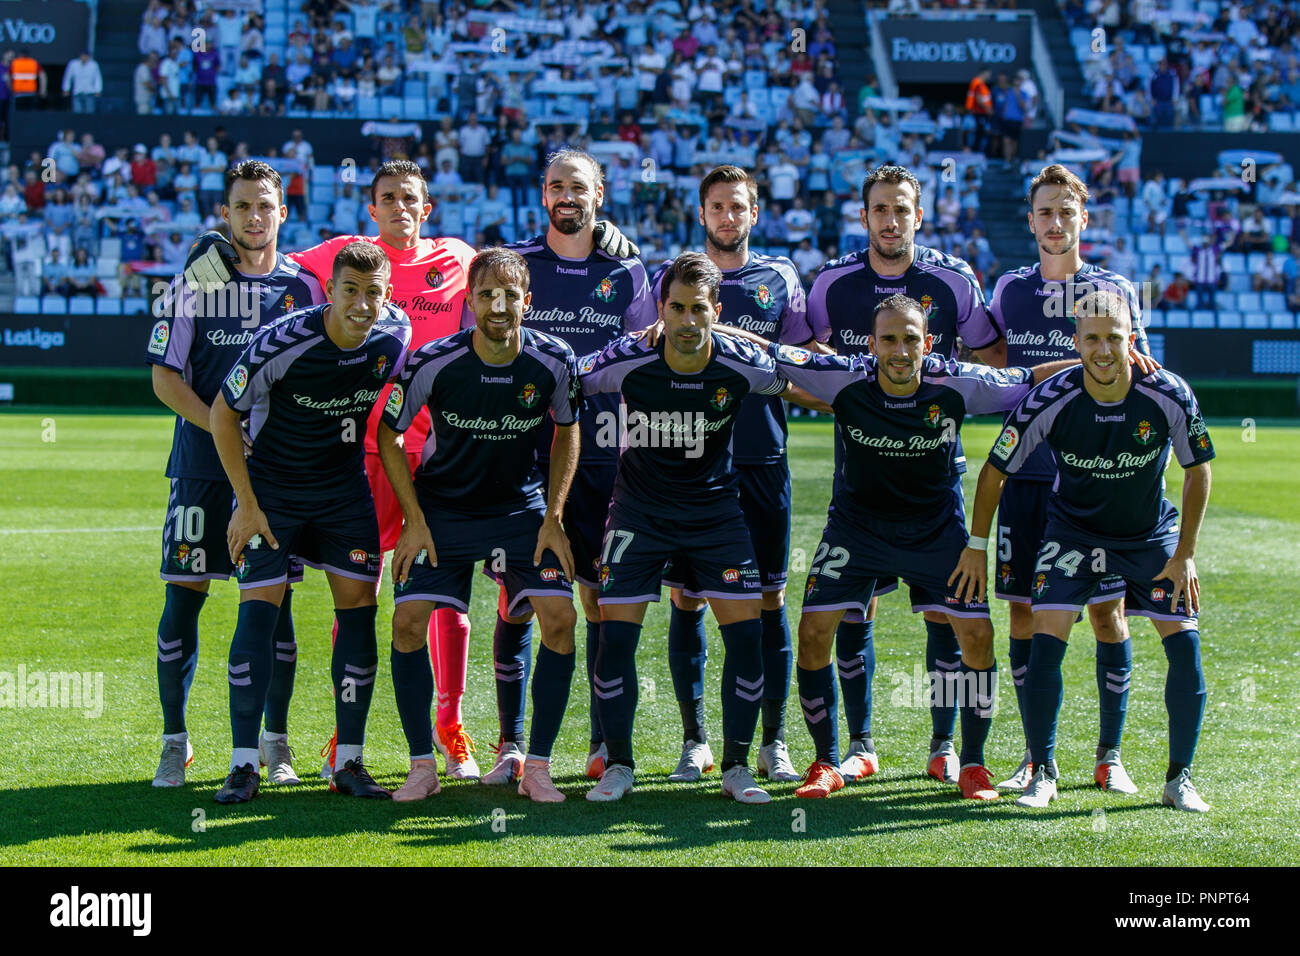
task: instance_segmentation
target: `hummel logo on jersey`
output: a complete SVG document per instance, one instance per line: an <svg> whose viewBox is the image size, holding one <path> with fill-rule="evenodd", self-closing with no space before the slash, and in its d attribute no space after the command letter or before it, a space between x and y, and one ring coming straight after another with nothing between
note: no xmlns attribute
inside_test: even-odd
<svg viewBox="0 0 1300 956"><path fill-rule="evenodd" d="M916 402L915 399L903 402L892 402L886 399L884 402L885 407L890 408L895 408L899 409L906 408L912 408L916 406Z"/></svg>
<svg viewBox="0 0 1300 956"><path fill-rule="evenodd" d="M481 375L481 383L486 384L512 384L513 376L491 376Z"/></svg>
<svg viewBox="0 0 1300 956"><path fill-rule="evenodd" d="M1124 414L1105 416L1097 414L1095 418L1096 423L1121 423L1125 421L1126 417Z"/></svg>
<svg viewBox="0 0 1300 956"><path fill-rule="evenodd" d="M703 390L703 382L681 382L674 380L670 380L670 387L674 389Z"/></svg>
<svg viewBox="0 0 1300 956"><path fill-rule="evenodd" d="M587 268L569 268L557 265L555 268L556 274L565 275L572 275L585 276L589 273Z"/></svg>
<svg viewBox="0 0 1300 956"><path fill-rule="evenodd" d="M877 285L874 290L878 294L906 293L907 291L906 286L898 287L883 287Z"/></svg>
<svg viewBox="0 0 1300 956"><path fill-rule="evenodd" d="M366 361L367 357L365 354L354 356L338 360L338 366L343 367L362 363Z"/></svg>

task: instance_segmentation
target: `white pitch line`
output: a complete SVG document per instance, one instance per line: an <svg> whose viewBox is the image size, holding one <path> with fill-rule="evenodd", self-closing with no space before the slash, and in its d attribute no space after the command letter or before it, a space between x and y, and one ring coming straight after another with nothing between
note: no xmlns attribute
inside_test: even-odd
<svg viewBox="0 0 1300 956"><path fill-rule="evenodd" d="M0 529L0 535L28 535L51 534L69 534L120 533L151 531L156 531L157 527L153 525L143 526L115 527L105 528L61 528L39 529Z"/></svg>

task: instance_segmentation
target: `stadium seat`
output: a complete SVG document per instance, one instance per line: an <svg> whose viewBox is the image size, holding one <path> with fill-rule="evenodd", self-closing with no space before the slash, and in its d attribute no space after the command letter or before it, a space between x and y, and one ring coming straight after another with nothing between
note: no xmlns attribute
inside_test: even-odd
<svg viewBox="0 0 1300 956"><path fill-rule="evenodd" d="M34 315L41 313L41 306L39 297L33 296L19 296L14 299L13 309L16 314L24 315Z"/></svg>
<svg viewBox="0 0 1300 956"><path fill-rule="evenodd" d="M407 97L402 100L402 117L407 120L420 121L427 121L429 117L429 110L426 100L422 97Z"/></svg>
<svg viewBox="0 0 1300 956"><path fill-rule="evenodd" d="M1275 111L1269 115L1269 130L1277 132L1291 132L1295 130L1294 118L1289 112Z"/></svg>
<svg viewBox="0 0 1300 956"><path fill-rule="evenodd" d="M1262 306L1264 310L1271 312L1287 311L1286 299L1284 294L1279 292L1264 292L1262 295Z"/></svg>
<svg viewBox="0 0 1300 956"><path fill-rule="evenodd" d="M90 296L74 296L69 299L68 304L68 313L75 315L93 315L95 312L95 299Z"/></svg>
<svg viewBox="0 0 1300 956"><path fill-rule="evenodd" d="M96 311L98 315L107 315L120 316L122 313L122 301L119 297L101 296L96 301Z"/></svg>
<svg viewBox="0 0 1300 956"><path fill-rule="evenodd" d="M1269 327L1269 318L1267 314L1262 312L1246 312L1243 317L1243 324L1246 329L1265 329Z"/></svg>
<svg viewBox="0 0 1300 956"><path fill-rule="evenodd" d="M68 309L67 302L62 296L56 295L43 295L40 301L40 313L48 315L60 315L67 314Z"/></svg>
<svg viewBox="0 0 1300 956"><path fill-rule="evenodd" d="M1264 307L1262 302L1262 298L1258 293L1252 292L1243 292L1237 294L1237 306L1242 312L1261 311Z"/></svg>
<svg viewBox="0 0 1300 956"><path fill-rule="evenodd" d="M146 299L142 297L127 297L122 300L122 315L146 314L148 310L148 303Z"/></svg>
<svg viewBox="0 0 1300 956"><path fill-rule="evenodd" d="M99 256L100 259L107 259L120 260L121 250L121 240L117 238L111 237L102 239L100 243Z"/></svg>
<svg viewBox="0 0 1300 956"><path fill-rule="evenodd" d="M1219 312L1241 310L1238 297L1236 293L1230 291L1226 292L1217 292L1216 299L1216 307Z"/></svg>
<svg viewBox="0 0 1300 956"><path fill-rule="evenodd" d="M1145 315L1145 328L1164 328L1166 324L1166 314L1164 310L1152 310Z"/></svg>
<svg viewBox="0 0 1300 956"><path fill-rule="evenodd" d="M1212 329L1216 327L1216 312L1208 310L1198 310L1193 311L1191 317L1191 327L1199 329Z"/></svg>
<svg viewBox="0 0 1300 956"><path fill-rule="evenodd" d="M424 79L406 79L403 84L403 95L408 98L415 97L424 98L427 87Z"/></svg>
<svg viewBox="0 0 1300 956"><path fill-rule="evenodd" d="M1296 328L1296 320L1294 315L1287 311L1278 311L1270 314L1269 321L1269 328L1277 330L1291 330Z"/></svg>
<svg viewBox="0 0 1300 956"><path fill-rule="evenodd" d="M1181 235L1175 234L1168 234L1164 240L1164 251L1171 255L1188 255L1190 250L1185 240Z"/></svg>
<svg viewBox="0 0 1300 956"><path fill-rule="evenodd" d="M1189 328L1191 324L1190 312L1181 309L1167 311L1165 319L1165 328Z"/></svg>
<svg viewBox="0 0 1300 956"><path fill-rule="evenodd" d="M380 102L379 97L359 95L356 101L357 116L361 118L379 118L380 112Z"/></svg>
<svg viewBox="0 0 1300 956"><path fill-rule="evenodd" d="M1242 313L1235 310L1228 311L1220 310L1218 314L1218 327L1222 329L1240 329L1243 325Z"/></svg>
<svg viewBox="0 0 1300 956"><path fill-rule="evenodd" d="M1244 254L1233 252L1226 252L1221 255L1220 260L1220 264L1223 270L1232 273L1244 273L1246 270L1246 258Z"/></svg>
<svg viewBox="0 0 1300 956"><path fill-rule="evenodd" d="M1155 234L1146 234L1137 236L1137 252L1145 254L1150 254L1163 252L1160 237Z"/></svg>
<svg viewBox="0 0 1300 956"><path fill-rule="evenodd" d="M1251 291L1251 282L1250 277L1244 270L1240 272L1228 274L1228 286L1229 290L1235 293L1247 293Z"/></svg>

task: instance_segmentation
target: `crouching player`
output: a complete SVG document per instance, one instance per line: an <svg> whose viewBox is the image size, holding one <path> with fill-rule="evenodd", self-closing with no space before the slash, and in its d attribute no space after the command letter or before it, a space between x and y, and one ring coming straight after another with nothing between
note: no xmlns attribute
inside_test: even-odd
<svg viewBox="0 0 1300 956"><path fill-rule="evenodd" d="M1003 370L928 356L932 341L921 304L902 293L883 299L874 310L868 356L826 356L783 345L771 348L781 374L802 389L832 404L845 449L836 470L827 525L809 570L798 634L798 687L805 718L817 754L796 797L824 797L845 785L837 766L836 686L831 663L832 640L846 610L865 611L879 579L903 578L910 585L912 610L945 613L961 645L962 659L956 690L962 737L958 783L963 798L991 800L997 797L984 764L984 745L990 730L996 679L992 626L986 601L959 598L945 576L968 542L961 498L953 489L958 432L964 416L1009 410L1030 391L1031 380L1041 380L1069 363Z"/></svg>
<svg viewBox="0 0 1300 956"><path fill-rule="evenodd" d="M1056 726L1063 695L1061 665L1074 619L1109 575L1124 579L1126 614L1152 618L1169 664L1164 694L1169 720L1169 761L1161 803L1200 813L1209 809L1189 779L1206 698L1197 621L1201 595L1193 558L1208 499L1213 447L1194 395L1184 380L1164 369L1135 375L1129 363L1135 337L1129 310L1123 298L1108 292L1090 292L1078 301L1074 341L1083 363L1042 383L1020 403L1005 425L980 475L973 511L971 545L963 553L952 575L962 595L983 595L987 581L986 536L1007 475L1017 474L1040 444L1050 447L1060 468L1032 583L1034 635L1025 680L1025 721L1034 772L1017 805L1045 808L1057 795L1054 751ZM1171 447L1185 473L1181 530L1178 511L1164 496L1164 475Z"/></svg>
<svg viewBox="0 0 1300 956"><path fill-rule="evenodd" d="M291 553L326 571L340 625L331 665L339 740L331 790L355 796L385 798L390 794L373 781L362 762L364 731L377 668L375 587L380 561L376 512L363 464L365 422L384 385L401 369L411 332L404 314L388 306L390 266L382 251L369 242L354 242L339 250L325 292L331 304L304 310L258 332L230 372L213 403L210 422L216 449L237 499L226 537L239 585L241 603L228 666L233 751L230 774L215 798L220 803L245 803L258 793L257 736L271 674L273 636L285 587ZM252 453L245 463L240 418L249 415Z"/></svg>
<svg viewBox="0 0 1300 956"><path fill-rule="evenodd" d="M522 255L506 249L489 249L474 257L468 273L469 305L475 315L476 327L428 343L412 353L400 382L393 388L378 430L379 454L405 518L394 556L395 608L392 630L392 673L398 709L410 750L411 768L405 784L393 794L395 800L419 800L439 792L430 718L434 683L425 644L429 619L436 606L467 612L475 561L486 560L504 589L503 619L522 625L536 611L542 639L533 681L533 724L518 790L538 803L565 800L550 777L550 756L567 705L575 660L572 556L560 519L579 455L574 351L560 339L520 326L530 298L528 265ZM531 650L527 639L504 659L498 646L497 685L502 738L518 751ZM433 426L413 479L398 439L427 405ZM555 423L547 497L544 501L535 449L549 409Z"/></svg>

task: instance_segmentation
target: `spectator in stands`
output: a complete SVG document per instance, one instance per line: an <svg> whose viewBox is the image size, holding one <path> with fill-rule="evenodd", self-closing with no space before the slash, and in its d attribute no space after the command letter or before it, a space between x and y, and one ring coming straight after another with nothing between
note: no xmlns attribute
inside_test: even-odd
<svg viewBox="0 0 1300 956"><path fill-rule="evenodd" d="M993 72L986 67L977 73L969 83L965 103L966 113L974 119L975 127L972 139L967 145L977 153L986 153L989 145L993 111L993 100L988 84Z"/></svg>
<svg viewBox="0 0 1300 956"><path fill-rule="evenodd" d="M1176 271L1173 280L1163 292L1163 301L1167 307L1185 309L1190 307L1189 299L1192 286L1187 276L1182 271Z"/></svg>
<svg viewBox="0 0 1300 956"><path fill-rule="evenodd" d="M154 99L157 88L157 77L156 72L159 60L158 54L154 52L149 52L145 59L138 64L133 75L133 97L137 114L146 115L152 113L154 106Z"/></svg>
<svg viewBox="0 0 1300 956"><path fill-rule="evenodd" d="M1216 243L1213 235L1208 233L1201 237L1200 244L1192 249L1193 286L1197 294L1196 309L1215 309L1215 295L1222 274L1220 262L1220 248Z"/></svg>
<svg viewBox="0 0 1300 956"><path fill-rule="evenodd" d="M1180 83L1178 74L1172 69L1167 58L1161 58L1150 80L1149 87L1151 107L1151 121L1153 130L1173 129L1175 118L1175 102L1180 98Z"/></svg>
<svg viewBox="0 0 1300 956"><path fill-rule="evenodd" d="M1162 308L1165 300L1165 284L1160 264L1154 263L1147 278L1141 285L1141 289L1137 289L1142 306L1143 313L1149 313L1152 309Z"/></svg>
<svg viewBox="0 0 1300 956"><path fill-rule="evenodd" d="M199 208L208 209L221 201L224 185L224 176L228 163L228 155L219 149L217 139L213 136L208 138L206 149L203 150L199 164Z"/></svg>
<svg viewBox="0 0 1300 956"><path fill-rule="evenodd" d="M12 182L7 182L4 187L3 192L0 196L0 221L7 221L13 219L20 213L25 213L27 209L25 201L16 184Z"/></svg>
<svg viewBox="0 0 1300 956"><path fill-rule="evenodd" d="M801 279L806 288L810 288L817 272L827 260L825 255L818 249L814 248L810 238L806 237L799 242L791 257L796 266L799 270Z"/></svg>
<svg viewBox="0 0 1300 956"><path fill-rule="evenodd" d="M78 58L69 63L65 69L62 84L63 93L71 99L71 108L74 113L85 114L93 113L98 99L103 89L103 81L99 65L90 55L89 51L82 51Z"/></svg>
<svg viewBox="0 0 1300 956"><path fill-rule="evenodd" d="M1141 201L1148 220L1148 232L1157 232L1163 237L1168 216L1170 203L1166 190L1163 171L1157 169L1150 179L1142 186Z"/></svg>
<svg viewBox="0 0 1300 956"><path fill-rule="evenodd" d="M1103 261L1104 267L1133 281L1138 273L1137 258L1127 247L1126 236L1117 236L1114 241L1112 249Z"/></svg>
<svg viewBox="0 0 1300 956"><path fill-rule="evenodd" d="M1251 281L1253 290L1257 292L1271 291L1276 292L1284 291L1284 278L1280 267L1274 257L1271 247L1266 253L1264 262L1256 269L1252 270Z"/></svg>
<svg viewBox="0 0 1300 956"><path fill-rule="evenodd" d="M789 159L788 155L782 153L777 164L769 168L767 172L768 187L771 200L784 203L793 199L798 189L799 183L799 174L798 169Z"/></svg>
<svg viewBox="0 0 1300 956"><path fill-rule="evenodd" d="M810 238L816 222L815 217L812 212L805 207L802 197L796 195L791 206L783 215L787 241L794 245Z"/></svg>
<svg viewBox="0 0 1300 956"><path fill-rule="evenodd" d="M160 57L165 54L168 48L168 36L163 26L168 10L157 0L151 0L142 17L137 43L138 52L146 57L152 53Z"/></svg>
<svg viewBox="0 0 1300 956"><path fill-rule="evenodd" d="M49 250L47 259L43 264L40 272L42 293L46 295L56 295L67 296L66 284L68 269L62 249L57 247Z"/></svg>
<svg viewBox="0 0 1300 956"><path fill-rule="evenodd" d="M78 149L75 140L75 131L70 128L62 131L58 139L50 145L47 151L47 158L53 161L54 168L61 179L74 180L79 172Z"/></svg>
<svg viewBox="0 0 1300 956"><path fill-rule="evenodd" d="M62 291L65 296L87 296L98 297L99 289L94 262L90 261L87 249L78 246L74 251L71 261L66 268Z"/></svg>
<svg viewBox="0 0 1300 956"><path fill-rule="evenodd" d="M789 105L803 122L805 126L811 126L814 122L821 107L821 95L814 83L811 73L802 73L789 99Z"/></svg>
<svg viewBox="0 0 1300 956"><path fill-rule="evenodd" d="M153 187L157 181L157 165L150 156L147 147L142 143L137 143L134 147L130 167L130 181L142 190Z"/></svg>
<svg viewBox="0 0 1300 956"><path fill-rule="evenodd" d="M1257 206L1250 217L1242 224L1237 243L1237 250L1245 253L1271 250L1273 245L1272 232L1264 216L1263 208Z"/></svg>

